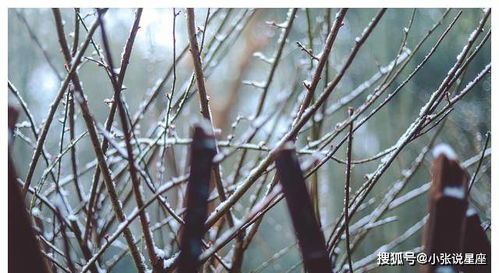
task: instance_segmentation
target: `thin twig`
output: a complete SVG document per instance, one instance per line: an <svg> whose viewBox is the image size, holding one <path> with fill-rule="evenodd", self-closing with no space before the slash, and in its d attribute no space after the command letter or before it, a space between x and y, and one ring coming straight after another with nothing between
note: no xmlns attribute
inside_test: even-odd
<svg viewBox="0 0 499 273"><path fill-rule="evenodd" d="M67 64L71 63L69 69L70 70L66 79L70 77L77 92L77 100L80 106L92 143L92 145L96 154L103 177L115 212L118 218L121 222L125 220L124 212L114 186L114 182L112 181L111 174L106 162L103 150L101 149L93 118L88 107L88 104L81 87L78 75L75 69L76 65L81 62L84 50L83 49L89 44L91 35L88 35L83 47L72 61L68 46L64 33L60 11L57 9L53 9L54 16L56 20L56 25L58 29L59 41ZM145 265L140 254L137 247L133 244L134 240L133 236L130 230L127 227L123 232L133 257L138 270L141 273L145 273ZM93 34L99 25L99 19L97 19L89 30L89 34ZM24 186L25 190L29 187L28 180Z"/></svg>
<svg viewBox="0 0 499 273"><path fill-rule="evenodd" d="M44 124L40 132L35 151L34 150L33 156L29 165L28 172L26 178L26 182L24 187L22 191L23 196L26 196L27 189L30 185L39 158L42 152L45 141L51 124L54 116L59 104L70 81L72 77L72 74L76 72L76 69L81 62L82 57L85 51L88 46L93 34L97 28L99 23L96 19L92 25L86 38L80 49L76 55L72 60L67 61L67 63L70 68L60 87L54 100L50 106L49 111Z"/></svg>
<svg viewBox="0 0 499 273"><path fill-rule="evenodd" d="M195 34L195 19L194 10L190 7L187 11L187 21L189 38L190 50L192 57L195 71L201 110L201 113L204 119L208 120L213 131L213 124L209 102L204 80L204 75L203 71L200 57L200 53L197 41ZM213 165L214 179L217 190L221 201L223 202L227 199L221 177L219 164L217 163ZM233 217L229 210L227 221L232 228L233 224ZM218 153L218 147L217 150Z"/></svg>
<svg viewBox="0 0 499 273"><path fill-rule="evenodd" d="M121 92L122 88L121 84L125 75L123 74L116 75L113 67L113 62L105 28L103 20L103 13L98 9L98 18L100 22L100 26L102 38L103 47L106 54L107 62L111 68L111 78L114 90L114 96L123 130L126 147L128 165L132 182L134 194L138 207L143 207L144 205L140 182L137 176L137 171L135 165L135 157L133 152L133 148L131 144L132 133L129 129L129 125ZM156 252L152 233L149 224L149 220L146 212L142 211L139 216L151 264L153 268L153 272L162 272L163 264L163 260L160 260ZM139 20L142 12L142 9L138 9L137 12Z"/></svg>
<svg viewBox="0 0 499 273"><path fill-rule="evenodd" d="M139 28L139 24L142 12L136 11L135 19L130 31L129 38L128 38L122 54L122 58L118 80L118 85L122 86L124 78L128 65L136 35ZM92 220L92 216L94 212L97 198L97 192L98 184L101 172L100 168L96 168L95 172L92 179L90 194L89 200L87 208L87 218L84 238L88 239L90 235L91 229ZM105 123L105 127L107 131L110 131L113 125L114 119L115 114L117 109L116 98L117 97L113 96L113 103ZM100 146L103 153L106 153L108 146L108 140L104 137Z"/></svg>
<svg viewBox="0 0 499 273"><path fill-rule="evenodd" d="M345 222L345 235L346 239L345 240L347 256L348 258L349 272L353 273L353 269L351 255L350 244L349 217L348 210L350 197L349 196L350 191L351 171L352 152L353 134L353 124L350 124L349 127L347 147L347 157L346 176L344 190L345 195L344 200L344 213L346 221ZM350 117L353 113L353 108L349 108L348 111Z"/></svg>
<svg viewBox="0 0 499 273"><path fill-rule="evenodd" d="M485 156L485 152L487 148L490 138L491 134L489 130L486 135L486 139L484 144L484 148L482 149L481 156L476 169L470 181L468 191L468 195L471 190L476 180L478 174L480 170L483 160Z"/></svg>

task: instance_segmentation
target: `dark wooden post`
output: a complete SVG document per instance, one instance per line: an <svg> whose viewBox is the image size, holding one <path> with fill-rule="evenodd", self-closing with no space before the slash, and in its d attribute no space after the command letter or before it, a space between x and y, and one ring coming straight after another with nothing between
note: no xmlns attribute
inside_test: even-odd
<svg viewBox="0 0 499 273"><path fill-rule="evenodd" d="M187 187L186 198L186 211L184 220L185 224L182 231L180 246L180 254L178 262L178 273L191 273L198 272L199 265L198 258L202 251L202 239L205 232L204 224L207 216L207 201L209 194L209 184L213 158L216 153L216 144L213 135L209 134L200 126L195 126L191 147L190 162L190 175Z"/></svg>
<svg viewBox="0 0 499 273"><path fill-rule="evenodd" d="M432 170L432 184L429 193L429 217L425 232L424 241L424 247L425 251L429 256L434 254L438 256L442 253L446 253L450 254L463 252L465 220L466 211L468 206L467 197L468 181L469 177L465 170L459 164L455 154L450 147L444 144L441 144L434 149L434 158ZM444 270L454 270L455 266L446 267L429 264L423 267L422 272L428 273L437 272Z"/></svg>
<svg viewBox="0 0 499 273"><path fill-rule="evenodd" d="M331 273L331 263L328 257L326 249L324 236L319 226L315 216L311 200L306 187L304 178L294 149L286 147L276 153L275 163L278 175L281 183L295 231L295 232L301 252L305 269L309 273Z"/></svg>
<svg viewBox="0 0 499 273"><path fill-rule="evenodd" d="M464 247L464 253L473 253L474 255L481 254L485 254L486 263L482 265L466 265L462 267L463 272L491 273L491 245L489 240L483 228L482 228L480 219L477 213L474 208L469 207L466 214L465 224Z"/></svg>
<svg viewBox="0 0 499 273"><path fill-rule="evenodd" d="M17 173L9 150L8 159L8 232L9 236L8 245L9 252L8 259L8 271L11 273L28 273L32 272L49 273L51 272L47 263L41 252L39 243L34 232L31 219L27 212L25 204L21 194L20 188L17 182ZM8 112L9 140L9 145L12 141L13 133L18 114L17 110L9 105Z"/></svg>

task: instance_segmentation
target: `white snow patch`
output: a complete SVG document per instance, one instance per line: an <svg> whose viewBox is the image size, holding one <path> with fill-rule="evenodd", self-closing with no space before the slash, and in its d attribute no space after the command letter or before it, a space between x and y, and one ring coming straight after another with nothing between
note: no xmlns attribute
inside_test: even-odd
<svg viewBox="0 0 499 273"><path fill-rule="evenodd" d="M465 192L462 187L445 187L443 190L443 195L446 196L453 197L459 199L464 199L465 197Z"/></svg>
<svg viewBox="0 0 499 273"><path fill-rule="evenodd" d="M156 254L159 258L166 259L166 255L165 251L157 247L155 247L154 250Z"/></svg>
<svg viewBox="0 0 499 273"><path fill-rule="evenodd" d="M77 221L77 216L73 214L71 214L67 216L67 219L72 222L73 221L77 222L75 221Z"/></svg>
<svg viewBox="0 0 499 273"><path fill-rule="evenodd" d="M173 266L174 263L178 257L178 253L175 254L175 255L170 258L166 260L164 260L163 266L164 264L164 269L167 269Z"/></svg>
<svg viewBox="0 0 499 273"><path fill-rule="evenodd" d="M436 158L442 154L444 154L448 159L455 160L457 159L457 156L453 149L447 144L443 143L436 145L433 149L432 153L434 158Z"/></svg>
<svg viewBox="0 0 499 273"><path fill-rule="evenodd" d="M476 210L474 208L470 207L469 206L466 212L466 216L469 217L474 215L477 214Z"/></svg>
<svg viewBox="0 0 499 273"><path fill-rule="evenodd" d="M41 214L41 212L39 208L38 207L34 207L31 212L32 216L34 216L39 217Z"/></svg>
<svg viewBox="0 0 499 273"><path fill-rule="evenodd" d="M225 158L226 154L222 152L218 153L213 157L213 158L212 162L214 163L218 163L220 162Z"/></svg>

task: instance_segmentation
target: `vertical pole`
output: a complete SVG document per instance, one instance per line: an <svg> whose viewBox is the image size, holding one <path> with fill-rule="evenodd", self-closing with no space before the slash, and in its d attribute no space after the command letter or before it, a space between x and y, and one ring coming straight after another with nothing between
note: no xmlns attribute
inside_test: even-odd
<svg viewBox="0 0 499 273"><path fill-rule="evenodd" d="M214 136L209 134L200 126L195 126L191 147L190 162L190 175L187 187L186 198L186 205L185 224L183 228L180 245L180 254L178 264L178 273L189 273L198 272L199 265L198 258L202 251L202 239L205 232L204 224L207 217L207 200L209 196L209 184L213 158L216 153L216 146Z"/></svg>
<svg viewBox="0 0 499 273"><path fill-rule="evenodd" d="M310 196L309 196L303 175L294 149L285 146L282 150L278 151L275 161L278 176L279 176L297 238L302 255L305 271L309 273L331 273L331 263L328 257L326 249L324 236L320 228L315 216Z"/></svg>

